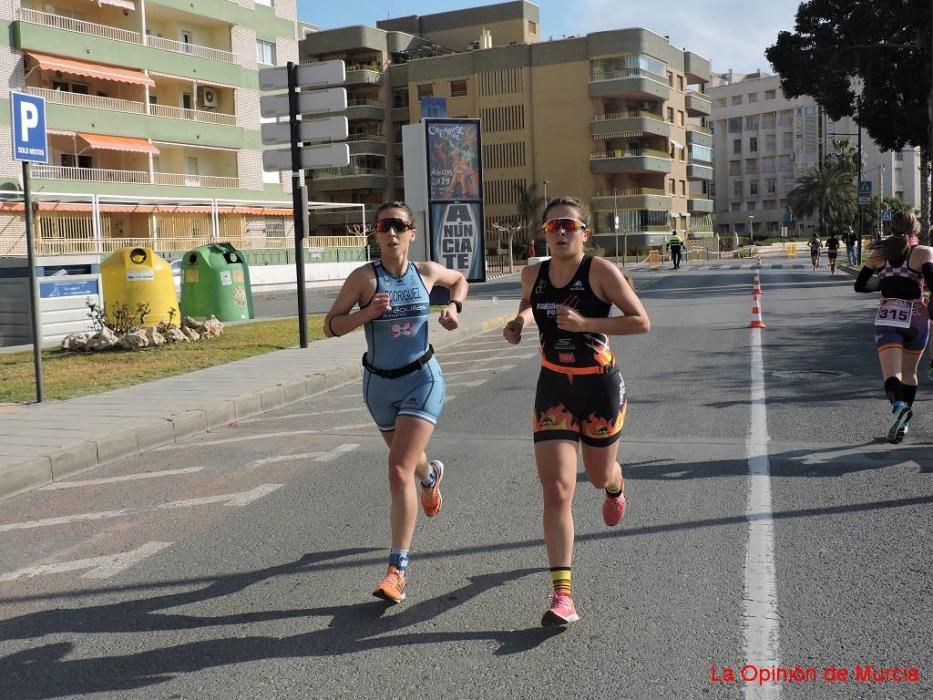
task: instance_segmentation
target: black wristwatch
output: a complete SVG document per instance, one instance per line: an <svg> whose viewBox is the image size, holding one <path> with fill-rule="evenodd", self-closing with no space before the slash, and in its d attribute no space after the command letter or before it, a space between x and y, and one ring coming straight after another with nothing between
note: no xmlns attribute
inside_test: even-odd
<svg viewBox="0 0 933 700"><path fill-rule="evenodd" d="M458 314L462 313L462 311L463 305L461 301L452 299L448 304L448 305L453 304L457 310Z"/></svg>

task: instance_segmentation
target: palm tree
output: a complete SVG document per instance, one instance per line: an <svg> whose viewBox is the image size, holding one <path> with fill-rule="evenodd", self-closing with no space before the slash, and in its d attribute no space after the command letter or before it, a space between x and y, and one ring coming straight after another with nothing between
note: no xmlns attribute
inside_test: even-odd
<svg viewBox="0 0 933 700"><path fill-rule="evenodd" d="M518 222L524 229L526 233L526 241L532 240L531 227L537 218L537 212L539 208L544 202L543 197L539 197L537 193L537 183L533 183L526 187L519 184L515 185L515 189L517 196L516 206Z"/></svg>
<svg viewBox="0 0 933 700"><path fill-rule="evenodd" d="M830 162L811 168L798 180L798 184L788 193L787 201L795 217L799 219L818 214L819 229L822 234L826 231L826 225L835 230L850 225L857 215L856 194L850 167L837 162Z"/></svg>

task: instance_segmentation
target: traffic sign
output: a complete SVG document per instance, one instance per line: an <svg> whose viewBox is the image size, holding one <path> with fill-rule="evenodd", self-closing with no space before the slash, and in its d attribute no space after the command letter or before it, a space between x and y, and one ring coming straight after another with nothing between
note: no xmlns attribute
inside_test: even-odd
<svg viewBox="0 0 933 700"><path fill-rule="evenodd" d="M345 62L342 59L315 63L300 64L295 68L296 86L303 88L321 87L329 85L337 85L346 82ZM269 91L289 88L287 66L264 68L259 71L259 87L261 91Z"/></svg>
<svg viewBox="0 0 933 700"><path fill-rule="evenodd" d="M888 209L884 209L881 214L881 220L887 222L892 220L892 210Z"/></svg>
<svg viewBox="0 0 933 700"><path fill-rule="evenodd" d="M858 192L858 197L857 201L858 205L867 205L871 204L872 185L872 181L859 181Z"/></svg>
<svg viewBox="0 0 933 700"><path fill-rule="evenodd" d="M298 114L330 113L343 111L347 109L347 102L346 89L341 87L322 90L298 93ZM289 93L283 94L267 95L260 97L260 115L265 118L283 116L289 116Z"/></svg>
<svg viewBox="0 0 933 700"><path fill-rule="evenodd" d="M11 92L13 156L14 160L41 163L48 163L48 153L46 123L45 101L42 97L16 92Z"/></svg>
<svg viewBox="0 0 933 700"><path fill-rule="evenodd" d="M348 120L346 116L333 116L329 118L304 120L299 121L299 132L298 139L303 142L337 140L345 140L348 135ZM261 125L262 143L266 145L278 145L291 143L291 123L266 123Z"/></svg>
<svg viewBox="0 0 933 700"><path fill-rule="evenodd" d="M323 145L301 147L299 154L300 158L299 167L303 169L334 167L345 167L349 165L349 145L345 143L334 143ZM268 172L277 171L292 171L292 149L288 149L272 149L263 151L263 169Z"/></svg>

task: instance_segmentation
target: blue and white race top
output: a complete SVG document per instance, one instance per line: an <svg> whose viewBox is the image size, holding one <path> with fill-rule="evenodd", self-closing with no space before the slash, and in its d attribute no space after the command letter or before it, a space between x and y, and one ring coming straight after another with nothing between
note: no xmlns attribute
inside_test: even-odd
<svg viewBox="0 0 933 700"><path fill-rule="evenodd" d="M380 260L372 263L377 282L376 293L387 292L390 296L390 309L374 320L366 323L364 327L367 344L366 361L373 367L386 370L397 369L413 363L426 353L429 347L428 334L428 318L430 314L429 293L414 263L409 262L408 268L401 277L396 277L386 270Z"/></svg>

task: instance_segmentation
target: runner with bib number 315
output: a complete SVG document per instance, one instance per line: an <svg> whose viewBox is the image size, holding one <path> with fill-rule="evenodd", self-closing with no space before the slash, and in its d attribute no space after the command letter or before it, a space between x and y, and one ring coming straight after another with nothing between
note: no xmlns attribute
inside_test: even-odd
<svg viewBox="0 0 933 700"><path fill-rule="evenodd" d="M859 292L881 291L881 300L874 319L876 345L884 382L884 390L891 404L890 421L886 436L889 443L900 443L907 433L918 386L918 364L928 342L930 329L930 309L923 295L924 282L933 289L933 247L912 244L911 237L917 233L917 221L911 212L897 212L891 225L892 235L875 243L870 254L855 283L855 290ZM880 278L876 284L869 284L875 274Z"/></svg>

